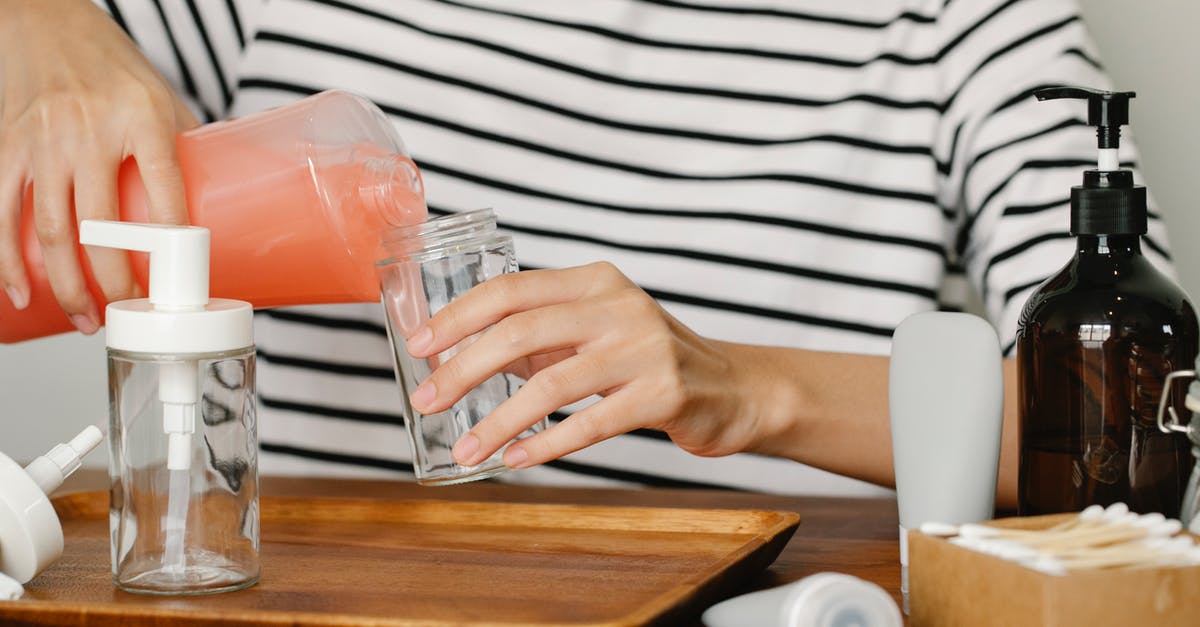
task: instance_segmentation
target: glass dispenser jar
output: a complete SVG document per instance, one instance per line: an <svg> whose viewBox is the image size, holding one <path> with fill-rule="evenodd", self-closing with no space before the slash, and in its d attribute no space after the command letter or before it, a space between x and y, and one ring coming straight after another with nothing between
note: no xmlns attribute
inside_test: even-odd
<svg viewBox="0 0 1200 627"><path fill-rule="evenodd" d="M81 243L149 252L149 298L118 301L107 305L110 408L110 526L114 583L126 591L165 594L202 594L244 588L256 582L260 573L252 305L243 301L208 298L208 229L87 220L80 224Z"/></svg>
<svg viewBox="0 0 1200 627"><path fill-rule="evenodd" d="M253 345L236 350L203 354L154 354L108 349L111 409L110 444L112 566L115 585L130 592L174 594L204 594L244 588L256 583L260 571L254 373L255 357ZM171 412L192 413L192 423L177 432L163 434ZM198 392L189 399L188 388ZM194 432L177 435L190 427Z"/></svg>

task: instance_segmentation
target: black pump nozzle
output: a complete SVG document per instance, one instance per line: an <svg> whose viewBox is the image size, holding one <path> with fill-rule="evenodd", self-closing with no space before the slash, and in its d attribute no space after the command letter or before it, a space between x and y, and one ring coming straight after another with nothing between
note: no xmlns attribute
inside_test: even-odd
<svg viewBox="0 0 1200 627"><path fill-rule="evenodd" d="M1129 124L1129 99L1136 97L1136 92L1114 92L1075 87L1052 87L1037 90L1033 93L1039 101L1055 99L1080 99L1088 101L1088 124L1097 127L1098 147L1102 149L1119 148L1120 126Z"/></svg>
<svg viewBox="0 0 1200 627"><path fill-rule="evenodd" d="M1088 124L1097 127L1097 134L1099 153L1097 169L1084 171L1083 185L1073 187L1071 193L1071 233L1077 235L1143 234L1147 232L1146 188L1134 183L1132 170L1121 170L1118 155L1120 127L1129 123L1129 99L1136 97L1135 92L1112 92L1093 89L1063 86L1035 90L1034 94L1039 101L1065 98L1087 100L1089 105Z"/></svg>

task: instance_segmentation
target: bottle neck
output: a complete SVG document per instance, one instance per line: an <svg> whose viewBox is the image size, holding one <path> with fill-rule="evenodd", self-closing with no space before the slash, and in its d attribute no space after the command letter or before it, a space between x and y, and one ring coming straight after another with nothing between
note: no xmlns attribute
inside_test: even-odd
<svg viewBox="0 0 1200 627"><path fill-rule="evenodd" d="M1140 241L1140 235L1132 234L1120 234L1116 235L1081 235L1077 237L1077 254L1084 255L1133 256L1141 254Z"/></svg>
<svg viewBox="0 0 1200 627"><path fill-rule="evenodd" d="M383 224L392 227L406 226L422 222L427 218L421 178L414 164L408 158L397 154L365 160L359 180L358 193L362 205L377 216Z"/></svg>

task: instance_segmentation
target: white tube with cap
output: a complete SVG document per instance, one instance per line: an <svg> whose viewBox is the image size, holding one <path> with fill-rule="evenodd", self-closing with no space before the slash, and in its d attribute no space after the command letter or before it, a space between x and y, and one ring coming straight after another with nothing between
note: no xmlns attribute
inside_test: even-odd
<svg viewBox="0 0 1200 627"><path fill-rule="evenodd" d="M992 326L980 317L964 313L926 312L907 317L894 331L889 369L889 408L900 527L900 551L904 608L908 614L908 570L907 531L932 521L957 524L977 522L993 518L1003 415L1003 376L999 340Z"/></svg>
<svg viewBox="0 0 1200 627"><path fill-rule="evenodd" d="M903 619L891 595L875 584L844 573L822 572L779 587L747 593L718 603L704 612L701 619L707 627L846 627L852 626L873 627L902 627Z"/></svg>

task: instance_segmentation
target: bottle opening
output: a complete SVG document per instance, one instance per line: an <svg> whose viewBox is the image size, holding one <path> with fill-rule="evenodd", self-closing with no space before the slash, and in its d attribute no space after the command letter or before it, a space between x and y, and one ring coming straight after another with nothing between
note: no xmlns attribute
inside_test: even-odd
<svg viewBox="0 0 1200 627"><path fill-rule="evenodd" d="M395 154L384 157L368 158L363 164L363 170L359 186L359 197L366 207L376 212L389 225L398 227L423 222L426 218L426 210L423 198L423 184L417 169L411 161L402 155Z"/></svg>

